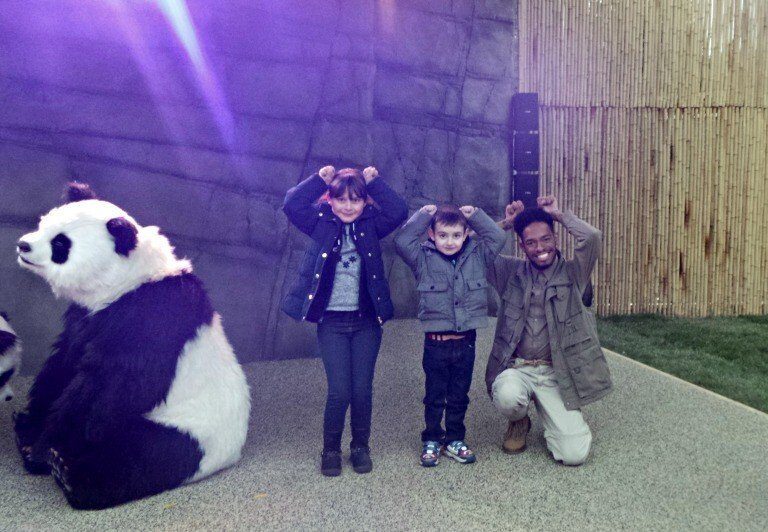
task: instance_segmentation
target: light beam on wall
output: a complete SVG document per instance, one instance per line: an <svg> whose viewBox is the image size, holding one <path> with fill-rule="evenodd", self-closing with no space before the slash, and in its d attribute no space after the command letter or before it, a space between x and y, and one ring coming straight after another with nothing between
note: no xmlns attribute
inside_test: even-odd
<svg viewBox="0 0 768 532"><path fill-rule="evenodd" d="M141 27L137 24L134 16L122 0L112 0L110 4L116 16L116 21L123 34L130 49L133 58L140 69L145 82L155 103L155 108L162 120L163 124L174 143L181 143L184 137L184 133L177 119L169 108L162 104L164 91L163 80L157 73L159 71L155 61L150 51L145 45L145 39Z"/></svg>
<svg viewBox="0 0 768 532"><path fill-rule="evenodd" d="M395 12L396 8L395 4L395 0L379 0L378 5L379 15L383 32L389 35L393 35L395 32Z"/></svg>
<svg viewBox="0 0 768 532"><path fill-rule="evenodd" d="M157 6L181 44L190 61L195 80L201 91L224 144L233 152L235 147L235 130L233 117L219 83L212 71L199 43L185 0L146 0L147 4ZM185 136L184 125L168 106L162 105L166 98L167 89L164 85L164 79L159 73L163 71L153 56L151 48L147 46L147 34L137 21L129 2L125 0L107 0L116 16L117 23L121 29L134 59L140 68L146 84L156 103L156 108L171 138L177 143L182 144Z"/></svg>
<svg viewBox="0 0 768 532"><path fill-rule="evenodd" d="M196 72L198 82L220 132L225 143L231 150L235 146L234 120L227 104L226 98L216 77L211 70L202 50L185 0L156 0L159 8L168 21L184 48Z"/></svg>

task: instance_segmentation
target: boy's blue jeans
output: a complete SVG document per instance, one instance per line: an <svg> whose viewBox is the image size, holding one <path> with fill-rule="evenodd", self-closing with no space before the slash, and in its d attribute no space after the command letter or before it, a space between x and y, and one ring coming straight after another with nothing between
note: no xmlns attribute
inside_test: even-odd
<svg viewBox="0 0 768 532"><path fill-rule="evenodd" d="M350 422L352 435L351 448L367 447L369 442L372 410L372 395L374 371L382 335L382 328L374 317L364 315L357 311L347 312L336 312L326 311L317 329L320 354L325 368L328 385L328 392L324 415L324 451L340 451L342 437L347 409L351 406Z"/></svg>
<svg viewBox="0 0 768 532"><path fill-rule="evenodd" d="M423 402L425 406L425 429L422 433L422 441L438 441L442 443L449 443L455 440L464 440L466 431L464 421L469 402L468 393L471 385L475 355L475 331L471 330L463 339L438 341L425 337L423 364L425 375L425 396ZM445 416L445 432L442 428L443 413Z"/></svg>

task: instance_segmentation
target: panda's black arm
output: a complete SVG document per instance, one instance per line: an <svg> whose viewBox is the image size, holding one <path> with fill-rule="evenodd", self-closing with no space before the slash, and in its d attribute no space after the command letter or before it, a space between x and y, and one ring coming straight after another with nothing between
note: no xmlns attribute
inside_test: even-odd
<svg viewBox="0 0 768 532"><path fill-rule="evenodd" d="M111 360L97 367L87 367L78 372L54 403L43 423L41 434L34 443L33 460L46 460L48 449L65 440L70 446L85 441L100 441L109 432L119 431L124 420L143 415L149 411L166 397L172 381L175 368L175 360L145 357L147 363L123 365L120 361ZM110 354L100 353L96 356L102 360ZM153 378L148 376L164 374L166 378ZM87 357L95 356L90 352Z"/></svg>
<svg viewBox="0 0 768 532"><path fill-rule="evenodd" d="M43 368L36 378L29 394L29 400L25 410L14 415L14 427L19 447L24 447L34 444L39 437L43 429L43 424L50 411L51 406L71 380L73 373L67 369L63 362L67 356L60 352L54 352L46 362Z"/></svg>
<svg viewBox="0 0 768 532"><path fill-rule="evenodd" d="M29 392L29 401L27 409L30 416L36 419L44 418L54 401L59 398L63 391L72 380L76 372L75 368L68 363L70 352L65 345L60 348L55 348L52 354L46 361L40 372L37 376Z"/></svg>
<svg viewBox="0 0 768 532"><path fill-rule="evenodd" d="M39 435L33 443L32 460L39 462L46 462L48 451L52 446L60 444L64 438L70 443L78 439L75 435L81 431L84 424L83 413L91 399L95 394L92 381L86 371L79 371L71 380L58 398L53 402L47 415L43 420Z"/></svg>
<svg viewBox="0 0 768 532"><path fill-rule="evenodd" d="M65 328L53 346L51 354L36 377L28 394L29 400L25 411L17 413L15 417L15 429L20 446L31 445L37 438L42 430L43 422L50 410L52 405L62 394L77 373L77 367L82 357L82 350L77 347L77 338L87 312L81 307L72 304L64 315Z"/></svg>
<svg viewBox="0 0 768 532"><path fill-rule="evenodd" d="M166 398L172 382L172 378L166 379L150 378L127 374L121 374L106 379L99 392L98 396L88 408L85 423L85 439L89 441L101 441L104 435L120 428L123 421L133 417L142 416L159 404ZM159 373L168 373L164 369L160 369Z"/></svg>

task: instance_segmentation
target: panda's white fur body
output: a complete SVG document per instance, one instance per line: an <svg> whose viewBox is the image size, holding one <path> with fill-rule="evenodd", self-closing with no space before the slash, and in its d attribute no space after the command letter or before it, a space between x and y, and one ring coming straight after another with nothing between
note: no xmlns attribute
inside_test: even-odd
<svg viewBox="0 0 768 532"><path fill-rule="evenodd" d="M221 469L231 466L240 459L241 450L245 442L250 407L247 383L223 330L220 316L215 313L212 324L201 326L198 330L196 338L187 343L177 365L175 378L165 401L147 414L147 418L161 424L187 432L198 441L204 452L204 456L195 475L189 481L197 481ZM211 365L210 360L212 352L221 360L221 364ZM222 434L228 434L227 438L222 438Z"/></svg>
<svg viewBox="0 0 768 532"><path fill-rule="evenodd" d="M21 368L21 344L14 330L4 317L0 314L0 401L7 401L13 399L14 393L9 381L14 376L18 374Z"/></svg>
<svg viewBox="0 0 768 532"><path fill-rule="evenodd" d="M155 227L143 227L114 204L94 199L83 199L57 207L41 218L38 230L23 236L18 243L18 264L45 278L56 295L73 302L65 317L65 329L31 390L28 411L16 417L16 432L25 465L30 472L45 472L49 447L55 450L56 459L47 461L72 506L80 508L105 508L203 478L238 461L246 438L250 408L250 395L245 376L222 327L221 317L214 311L188 260L177 259L167 238ZM79 478L73 470L72 457L83 446L105 464L85 464ZM134 459L111 456L113 446L125 446L122 454L138 453ZM137 481L137 470L146 471L147 482ZM65 380L66 388L53 392L60 380ZM88 460L79 455L76 461L83 464ZM169 456L178 457L176 465L169 461Z"/></svg>

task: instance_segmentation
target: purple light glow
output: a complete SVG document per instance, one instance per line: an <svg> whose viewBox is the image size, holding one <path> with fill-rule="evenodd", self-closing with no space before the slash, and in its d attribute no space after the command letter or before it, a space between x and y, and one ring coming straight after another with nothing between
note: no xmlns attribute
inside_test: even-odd
<svg viewBox="0 0 768 532"><path fill-rule="evenodd" d="M163 90L162 81L155 73L159 71L149 51L143 44L144 40L141 29L137 24L123 2L119 0L111 0L111 5L117 16L117 21L130 48L133 57L141 70L143 77L156 104L162 101ZM161 116L166 129L175 143L180 143L183 138L183 133L172 113L166 106L156 105L157 111Z"/></svg>
<svg viewBox="0 0 768 532"><path fill-rule="evenodd" d="M234 148L235 138L234 121L225 96L216 77L212 72L201 48L185 0L156 0L159 8L170 24L186 51L197 73L197 79L209 107L213 115L225 143L230 149Z"/></svg>
<svg viewBox="0 0 768 532"><path fill-rule="evenodd" d="M219 82L209 66L200 44L185 0L149 0L159 9L184 49L194 70L195 83L199 86L225 146L232 152L235 147L235 133L234 120ZM141 70L146 83L156 102L163 102L163 96L167 91L163 85L164 79L158 75L162 70L153 59L151 49L146 46L145 33L137 22L129 5L123 0L109 0L109 4L117 15L117 21L122 30L134 58ZM156 105L169 133L176 143L182 144L184 136L183 128L166 106Z"/></svg>
<svg viewBox="0 0 768 532"><path fill-rule="evenodd" d="M396 8L394 0L379 0L378 7L382 25L384 32L391 35L395 33L395 12Z"/></svg>

